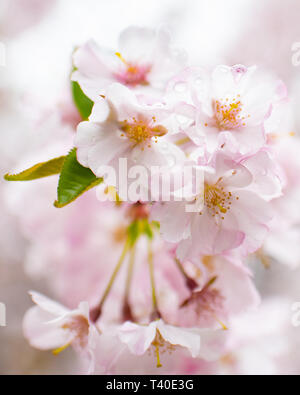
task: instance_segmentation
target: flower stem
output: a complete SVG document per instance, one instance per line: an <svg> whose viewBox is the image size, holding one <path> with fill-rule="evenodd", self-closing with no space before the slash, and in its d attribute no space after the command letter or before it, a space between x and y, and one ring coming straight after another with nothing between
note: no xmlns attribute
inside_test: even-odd
<svg viewBox="0 0 300 395"><path fill-rule="evenodd" d="M152 294L153 314L153 318L156 319L161 317L161 316L158 309L156 293L155 279L154 275L153 256L152 245L151 240L149 240L148 249L148 261L150 277Z"/></svg>
<svg viewBox="0 0 300 395"><path fill-rule="evenodd" d="M102 311L102 308L110 292L115 280L118 273L122 265L127 254L129 248L129 244L128 240L127 240L121 255L117 264L113 272L106 288L100 301L98 306L93 310L92 310L90 314L92 322L96 322L100 316Z"/></svg>
<svg viewBox="0 0 300 395"><path fill-rule="evenodd" d="M135 260L135 246L134 244L131 248L130 253L127 276L125 290L124 298L123 313L123 319L133 321L133 316L129 302L129 298L131 285L132 281L133 271Z"/></svg>
<svg viewBox="0 0 300 395"><path fill-rule="evenodd" d="M130 288L132 280L134 263L135 263L135 245L131 248L130 255L128 270L126 284L125 293L125 297L128 298L130 290Z"/></svg>

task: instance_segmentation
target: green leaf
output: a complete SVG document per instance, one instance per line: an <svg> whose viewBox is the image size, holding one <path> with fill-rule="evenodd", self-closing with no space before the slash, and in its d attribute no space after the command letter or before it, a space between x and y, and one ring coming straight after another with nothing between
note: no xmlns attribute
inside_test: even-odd
<svg viewBox="0 0 300 395"><path fill-rule="evenodd" d="M12 175L8 174L4 175L5 180L10 181L29 181L38 179L46 177L60 173L66 156L62 156L42 163L37 164L30 168L17 174Z"/></svg>
<svg viewBox="0 0 300 395"><path fill-rule="evenodd" d="M94 103L85 95L80 86L78 82L72 81L72 93L74 102L83 120L87 120L91 114Z"/></svg>
<svg viewBox="0 0 300 395"><path fill-rule="evenodd" d="M88 190L101 183L104 180L101 178L97 178L92 171L88 168L83 167L77 160L76 153L76 148L73 148L67 156L64 162L61 173L58 186L58 197L54 204L58 208L64 207L75 200L81 195Z"/></svg>

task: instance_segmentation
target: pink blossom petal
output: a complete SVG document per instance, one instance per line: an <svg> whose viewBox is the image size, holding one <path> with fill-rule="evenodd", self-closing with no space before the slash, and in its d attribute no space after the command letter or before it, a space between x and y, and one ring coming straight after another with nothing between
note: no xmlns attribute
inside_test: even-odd
<svg viewBox="0 0 300 395"><path fill-rule="evenodd" d="M156 323L154 322L149 325L141 325L135 324L131 322L127 322L123 324L119 330L118 335L121 342L127 344L127 345L132 353L138 355L143 355L150 346L154 339L156 335Z"/></svg>

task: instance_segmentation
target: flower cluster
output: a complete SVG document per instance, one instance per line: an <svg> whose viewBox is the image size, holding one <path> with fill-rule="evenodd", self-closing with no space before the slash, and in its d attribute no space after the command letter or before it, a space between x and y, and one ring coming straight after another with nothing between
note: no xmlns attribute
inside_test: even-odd
<svg viewBox="0 0 300 395"><path fill-rule="evenodd" d="M215 369L215 362L228 353L234 332L230 330L239 315L258 306L260 299L247 264L249 256L258 255L264 263L267 258L261 248L283 254L278 241L286 230L299 223L293 204L298 193L292 168L299 167L299 155L291 155L299 141L281 122L287 110L288 100L284 84L272 75L253 66L218 66L212 70L188 66L185 52L173 47L168 31L131 27L121 33L118 49L107 50L90 41L75 50L73 57L72 85L74 102L80 114L73 147L68 155L43 162L18 174L5 176L10 181L32 180L60 173L56 207L64 207L83 194L77 202L59 211L55 208L35 207L29 216L23 215L23 226L36 241L29 252L27 270L39 278L46 271L55 280L53 290L66 308L34 291L30 293L36 306L29 310L24 319L24 332L31 345L42 350L52 349L56 355L71 345L82 358L88 373L126 372L129 366L139 366L142 372L150 372L160 366L164 372L182 373ZM42 224L39 220L41 211L47 220ZM27 200L23 196L20 211ZM97 195L89 190L96 186Z"/></svg>

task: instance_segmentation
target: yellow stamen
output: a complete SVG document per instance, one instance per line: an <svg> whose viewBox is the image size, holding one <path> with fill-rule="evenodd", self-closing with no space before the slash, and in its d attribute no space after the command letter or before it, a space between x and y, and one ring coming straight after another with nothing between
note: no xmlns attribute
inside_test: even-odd
<svg viewBox="0 0 300 395"><path fill-rule="evenodd" d="M222 214L223 212L225 214L227 211L228 210L221 205L222 204L217 204L217 205L219 208Z"/></svg>
<svg viewBox="0 0 300 395"><path fill-rule="evenodd" d="M152 122L148 123L147 121L141 119L139 120L133 117L131 123L125 120L120 123L121 130L124 132L122 136L126 135L128 139L134 143L134 145L139 144L147 145L151 147L150 143L153 137L156 142L158 137L164 136L168 131L164 126L160 125L155 125L154 126Z"/></svg>
<svg viewBox="0 0 300 395"><path fill-rule="evenodd" d="M230 208L232 196L231 192L227 192L222 185L218 182L212 185L205 184L204 191L204 202L207 208L213 216L221 214L226 214ZM226 217L221 216L221 219L224 219Z"/></svg>
<svg viewBox="0 0 300 395"><path fill-rule="evenodd" d="M163 367L162 366L162 365L160 361L159 346L156 342L155 346L155 350L157 361L157 368Z"/></svg>
<svg viewBox="0 0 300 395"><path fill-rule="evenodd" d="M260 260L263 266L267 269L269 269L271 265L270 258L267 256L265 254L262 248L260 248L256 253L257 256Z"/></svg>
<svg viewBox="0 0 300 395"><path fill-rule="evenodd" d="M246 116L241 116L242 109L242 105L241 101L236 99L232 99L230 103L227 97L225 103L224 100L217 100L213 103L214 107L215 114L215 118L217 126L220 130L229 129L234 129L241 126L245 126L245 123L241 121L244 120ZM249 119L249 114L248 117Z"/></svg>
<svg viewBox="0 0 300 395"><path fill-rule="evenodd" d="M221 325L222 329L226 331L227 329L228 331L228 327L218 318L213 314L213 316L217 322Z"/></svg>
<svg viewBox="0 0 300 395"><path fill-rule="evenodd" d="M64 351L66 349L70 346L70 343L69 343L65 345L52 351L53 355L57 355Z"/></svg>
<svg viewBox="0 0 300 395"><path fill-rule="evenodd" d="M291 132L279 133L281 134L275 133L271 133L267 136L274 141L278 140L279 139L290 137L295 137L296 133L292 131Z"/></svg>
<svg viewBox="0 0 300 395"><path fill-rule="evenodd" d="M121 54L122 53L116 52L115 55L126 65L128 65L127 61L125 60Z"/></svg>
<svg viewBox="0 0 300 395"><path fill-rule="evenodd" d="M190 140L188 137L186 137L181 139L180 139L175 142L176 145L180 146L185 144L191 141Z"/></svg>

